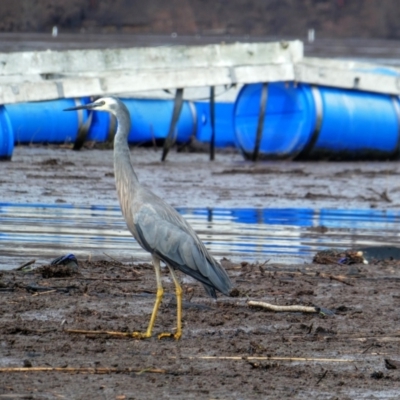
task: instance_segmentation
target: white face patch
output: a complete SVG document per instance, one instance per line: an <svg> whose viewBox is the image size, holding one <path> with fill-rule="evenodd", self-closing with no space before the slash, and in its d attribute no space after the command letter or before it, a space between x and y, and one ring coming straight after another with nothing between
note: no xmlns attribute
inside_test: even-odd
<svg viewBox="0 0 400 400"><path fill-rule="evenodd" d="M97 100L94 104L99 104L99 106L97 106L96 105L95 110L100 111L107 111L111 112L115 109L117 105L117 101L114 98L110 97L105 97Z"/></svg>

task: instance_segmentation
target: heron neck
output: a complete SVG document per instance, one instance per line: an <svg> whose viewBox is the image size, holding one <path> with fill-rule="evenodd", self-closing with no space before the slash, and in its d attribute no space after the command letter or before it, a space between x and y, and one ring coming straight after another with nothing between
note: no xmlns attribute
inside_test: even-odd
<svg viewBox="0 0 400 400"><path fill-rule="evenodd" d="M134 189L139 183L131 162L129 146L128 145L128 137L130 130L131 124L129 112L122 103L121 109L116 112L117 125L117 130L114 139L114 172L118 193L120 194L122 189L121 186L134 186L130 189Z"/></svg>

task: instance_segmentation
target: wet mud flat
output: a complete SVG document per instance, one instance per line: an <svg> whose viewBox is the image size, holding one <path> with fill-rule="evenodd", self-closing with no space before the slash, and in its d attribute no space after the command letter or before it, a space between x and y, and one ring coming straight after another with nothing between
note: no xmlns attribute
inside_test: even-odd
<svg viewBox="0 0 400 400"><path fill-rule="evenodd" d="M133 258L132 263L119 264L118 260L89 261L79 258L79 274L47 275L40 272L0 271L0 369L0 399L14 398L48 399L63 398L83 399L214 398L293 398L344 399L397 398L400 386L399 309L400 272L396 262L344 265L292 265L240 263L226 266L239 292L238 297L220 297L217 303L207 297L199 285L181 276L184 288L184 331L181 341L151 339L142 341L130 338L66 332L73 329L129 332L146 329L155 297L155 279L152 267ZM133 148L131 154L139 179L172 205L178 207L309 207L398 209L400 205L399 162L330 163L324 162L301 163L279 162L250 164L235 152L218 152L216 162L210 163L206 153L171 152L166 163L160 163L161 150ZM117 206L111 150L89 149L74 153L68 146L16 146L12 163L0 163L0 202L89 205L96 204ZM174 291L169 275L165 272L163 279L167 290L154 333L172 330L176 323ZM317 306L330 310L335 314L273 313L246 305L249 299L284 305L296 304Z"/></svg>
<svg viewBox="0 0 400 400"><path fill-rule="evenodd" d="M139 180L174 207L268 208L303 207L320 209L325 208L353 208L400 209L400 162L265 162L253 163L244 161L242 155L235 150L217 151L216 160L210 163L207 152L192 152L187 149L179 152L172 148L165 163L160 161L162 152L160 148L131 147L131 158ZM106 145L99 144L103 149L84 149L78 152L71 150L71 145L51 146L16 146L11 162L0 162L0 203L23 203L89 205L118 206L113 169L113 155L111 149L104 149Z"/></svg>
<svg viewBox="0 0 400 400"><path fill-rule="evenodd" d="M72 330L133 332L146 329L155 296L155 280L152 266L144 263L123 264L112 260L80 261L78 273L50 274L46 268L26 273L19 271L2 271L0 277L0 399L89 399L147 399L151 398L202 399L316 398L321 399L397 399L400 387L399 316L400 271L398 263L393 261L365 264L341 265L302 264L298 265L260 264L223 262L238 291L237 297L221 297L216 301L209 299L199 284L182 276L184 295L183 318L183 335L180 341L156 338L157 333L173 330L176 325L176 305L173 285L166 268L162 275L166 292L155 327L154 337L144 340L89 333L80 334L67 331ZM249 299L281 305L301 304L322 307L325 313L310 314L295 312L274 313L246 305ZM325 309L332 311L333 315L327 315Z"/></svg>

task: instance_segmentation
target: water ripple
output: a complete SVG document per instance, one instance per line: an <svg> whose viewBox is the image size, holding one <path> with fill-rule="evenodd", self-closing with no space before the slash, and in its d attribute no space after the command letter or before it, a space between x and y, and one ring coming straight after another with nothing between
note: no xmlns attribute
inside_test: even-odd
<svg viewBox="0 0 400 400"><path fill-rule="evenodd" d="M286 263L308 261L317 250L329 247L347 248L374 245L397 245L400 229L400 211L365 210L309 209L197 209L181 208L177 209L190 223L213 254L218 257L226 256L238 260L267 260ZM101 206L80 207L69 205L23 204L0 203L0 269L14 268L20 263L33 258L44 263L59 255L72 252L79 258L103 258L107 255L122 261L136 259L149 260L148 254L141 249L126 229L119 207Z"/></svg>

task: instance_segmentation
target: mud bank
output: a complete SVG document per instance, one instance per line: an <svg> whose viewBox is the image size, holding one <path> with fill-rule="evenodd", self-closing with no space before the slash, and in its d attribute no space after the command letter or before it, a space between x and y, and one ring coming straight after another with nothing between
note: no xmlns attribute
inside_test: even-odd
<svg viewBox="0 0 400 400"><path fill-rule="evenodd" d="M73 276L44 278L41 273L2 272L0 278L0 382L0 398L5 399L25 398L34 399L72 398L77 399L147 399L151 398L198 399L258 399L262 398L329 399L393 399L397 398L400 378L399 338L397 309L399 300L400 278L398 265L390 262L373 265L295 265L225 264L239 292L239 296L234 298L221 297L215 302L207 298L201 286L192 281L184 280L184 297L183 336L180 341L151 339L143 340L105 335L69 333L73 329L129 332L146 329L155 294L154 272L148 264L122 264L112 261L88 262L80 261L79 273ZM248 298L283 305L292 304L313 305L329 309L335 315L291 313L274 313L246 306ZM172 284L168 273L163 271L163 281L167 291L155 328L155 334L174 329L176 315Z"/></svg>
<svg viewBox="0 0 400 400"><path fill-rule="evenodd" d="M132 148L131 156L140 181L172 205L178 207L225 207L229 208L268 207L354 208L400 209L400 162L272 162L255 164L243 161L242 156L235 151L216 154L216 162L209 162L207 153L177 153L173 149L165 163L160 162L161 149ZM0 201L15 203L67 203L77 205L118 205L114 183L112 150L84 150L76 153L68 148L52 146L16 146L12 162L0 162Z"/></svg>
<svg viewBox="0 0 400 400"><path fill-rule="evenodd" d="M188 399L268 398L331 399L397 398L400 378L399 337L397 309L399 300L400 276L398 265L394 262L364 265L291 265L238 263L225 265L239 292L239 296L211 301L197 283L184 278L184 334L179 342L154 338L145 341L102 335L69 333L73 329L132 332L146 329L155 294L155 277L150 265L136 262L123 264L116 261L90 261L80 259L79 273L73 276L45 277L40 272L0 271L0 368L0 397L4 399L26 398L33 399L73 398L136 399L161 398ZM400 170L399 163L245 163L237 153L217 154L217 162L210 163L205 153L170 153L167 163L160 163L160 150L136 148L131 152L140 180L175 206L204 207L276 207L399 208L400 198L397 182ZM2 202L25 203L57 203L117 205L114 183L111 150L85 150L77 153L61 147L17 147L12 162L0 164L1 171L0 186ZM248 298L282 305L293 304L312 305L329 309L333 314L274 313L246 306ZM165 272L163 278L167 291L154 332L173 331L175 324L175 301L170 276Z"/></svg>

